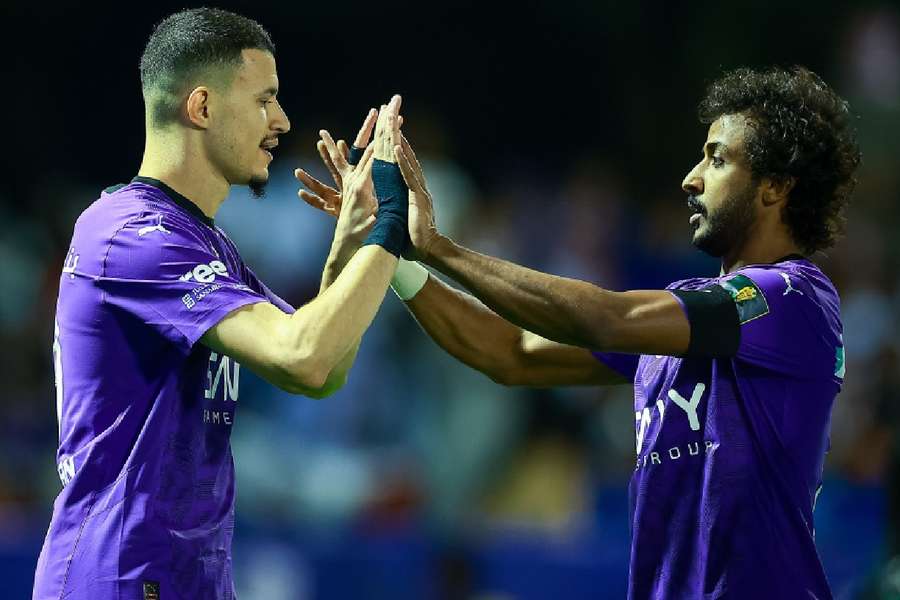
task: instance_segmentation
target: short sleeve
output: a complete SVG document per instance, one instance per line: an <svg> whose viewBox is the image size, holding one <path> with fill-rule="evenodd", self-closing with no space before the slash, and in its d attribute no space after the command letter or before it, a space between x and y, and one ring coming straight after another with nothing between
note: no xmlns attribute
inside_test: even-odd
<svg viewBox="0 0 900 600"><path fill-rule="evenodd" d="M116 233L111 242L97 285L102 289L105 303L140 320L186 352L212 327L228 314L236 309L249 304L269 301L265 294L251 288L243 278L243 265L222 258L208 235L186 220L172 217L166 219L162 228L140 220L132 221Z"/></svg>
<svg viewBox="0 0 900 600"><path fill-rule="evenodd" d="M639 355L593 351L590 353L600 362L629 381L634 381L640 357Z"/></svg>
<svg viewBox="0 0 900 600"><path fill-rule="evenodd" d="M287 314L293 314L296 310L293 306L284 300L274 292L266 285L259 278L249 267L245 266L245 276L250 287L260 292L274 305Z"/></svg>
<svg viewBox="0 0 900 600"><path fill-rule="evenodd" d="M776 267L745 268L731 276L720 280L719 285L729 293L736 306L740 327L740 340L736 358L773 371L797 377L826 375L833 361L834 345L828 343L828 330L814 291L801 275ZM819 373L819 364L824 372Z"/></svg>

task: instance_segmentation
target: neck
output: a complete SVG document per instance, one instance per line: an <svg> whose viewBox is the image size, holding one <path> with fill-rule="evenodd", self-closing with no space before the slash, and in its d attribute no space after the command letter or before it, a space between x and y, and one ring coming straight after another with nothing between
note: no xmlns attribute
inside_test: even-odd
<svg viewBox="0 0 900 600"><path fill-rule="evenodd" d="M724 255L722 261L722 273L726 274L751 264L761 264L772 263L786 256L794 254L804 254L792 239L785 227L781 226L777 231L766 234L756 235L752 232L742 246L731 253Z"/></svg>
<svg viewBox="0 0 900 600"><path fill-rule="evenodd" d="M192 135L182 135L175 133L154 131L148 128L143 158L138 175L158 179L196 204L205 215L213 219L219 208L227 196L230 186L226 179L214 169L202 151L198 140L192 139Z"/></svg>

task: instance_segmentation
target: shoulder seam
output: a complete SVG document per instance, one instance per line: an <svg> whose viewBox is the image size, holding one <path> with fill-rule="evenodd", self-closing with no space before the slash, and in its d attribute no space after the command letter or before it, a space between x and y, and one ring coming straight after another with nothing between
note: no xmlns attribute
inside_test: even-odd
<svg viewBox="0 0 900 600"><path fill-rule="evenodd" d="M107 246L101 263L101 267L99 277L102 278L106 277L106 272L108 256L111 250L112 245L117 235L131 223L143 217L142 215L134 216L124 222L109 238L107 242ZM107 300L107 292L101 285L101 303L105 304Z"/></svg>

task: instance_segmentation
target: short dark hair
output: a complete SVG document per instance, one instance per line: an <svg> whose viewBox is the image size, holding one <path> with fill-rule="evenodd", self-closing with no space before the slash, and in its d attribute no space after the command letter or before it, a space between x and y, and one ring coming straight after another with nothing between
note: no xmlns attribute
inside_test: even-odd
<svg viewBox="0 0 900 600"><path fill-rule="evenodd" d="M198 8L183 11L170 15L157 24L146 45L140 61L140 71L143 94L154 126L166 125L177 120L183 96L198 75L212 68L239 67L242 63L242 51L246 49L264 50L274 55L275 47L268 32L256 21L225 10L209 8Z"/></svg>
<svg viewBox="0 0 900 600"><path fill-rule="evenodd" d="M857 181L855 173L860 162L860 153L849 105L812 71L800 66L788 69L776 68L757 70L743 68L727 72L708 87L705 98L699 104L699 119L708 125L725 114L743 114L749 118L751 132L745 142L746 151L754 177L794 178L795 182L782 215L796 243L809 255L831 247L843 231L845 220L844 212Z"/></svg>

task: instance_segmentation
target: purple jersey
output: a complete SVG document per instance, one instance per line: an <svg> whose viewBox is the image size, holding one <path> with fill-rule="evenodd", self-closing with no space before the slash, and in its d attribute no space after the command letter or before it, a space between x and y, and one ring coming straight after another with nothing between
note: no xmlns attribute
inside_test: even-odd
<svg viewBox="0 0 900 600"><path fill-rule="evenodd" d="M740 323L740 344L735 358L706 359L645 355L630 364L623 355L596 354L601 360L634 381L637 462L630 486L632 540L628 597L633 600L698 598L830 600L831 595L814 543L813 510L828 446L831 409L842 382L844 368L838 295L830 281L813 263L803 259L791 259L768 265L753 265L719 277L686 280L672 284L667 289L700 290L717 285L723 287L735 302Z"/></svg>
<svg viewBox="0 0 900 600"><path fill-rule="evenodd" d="M232 598L231 541L234 522L234 472L229 440L239 394L240 364L197 343L204 333L232 311L247 304L270 301L286 312L294 310L266 288L242 261L233 243L190 201L156 181L138 177L130 185L103 195L78 218L61 277L53 342L59 427L58 471L64 487L55 501L52 519L37 566L33 599L190 598Z"/></svg>

